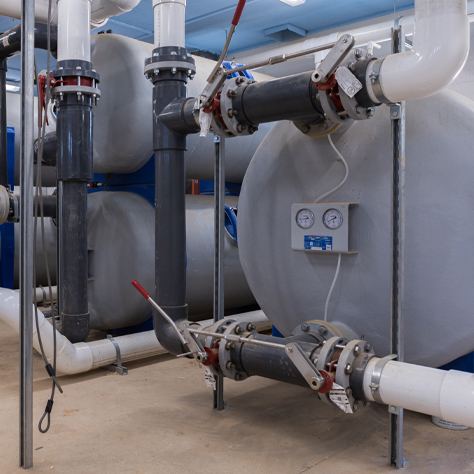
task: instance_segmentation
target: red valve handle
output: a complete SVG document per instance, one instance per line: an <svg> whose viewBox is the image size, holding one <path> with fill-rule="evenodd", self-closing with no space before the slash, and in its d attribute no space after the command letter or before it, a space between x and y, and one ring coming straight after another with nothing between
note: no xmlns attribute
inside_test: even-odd
<svg viewBox="0 0 474 474"><path fill-rule="evenodd" d="M147 301L150 297L149 293L135 280L134 279L131 283L142 295Z"/></svg>
<svg viewBox="0 0 474 474"><path fill-rule="evenodd" d="M240 20L246 1L247 0L239 0L239 2L236 8L232 22L232 25L237 26Z"/></svg>

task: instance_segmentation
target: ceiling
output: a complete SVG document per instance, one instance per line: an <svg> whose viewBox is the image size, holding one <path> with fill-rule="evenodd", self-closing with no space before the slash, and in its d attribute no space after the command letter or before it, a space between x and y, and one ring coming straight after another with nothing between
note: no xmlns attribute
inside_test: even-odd
<svg viewBox="0 0 474 474"><path fill-rule="evenodd" d="M306 0L305 4L294 7L277 0L247 0L242 17L229 49L230 54L271 44L275 44L289 35L296 37L314 33L393 13L395 8L400 11L412 8L415 0L358 0ZM190 51L203 50L218 54L221 52L237 1L233 0L187 0L186 19L186 46ZM134 10L119 17L111 18L105 27L93 32L111 29L114 33L153 43L153 21L152 0L142 0ZM20 58L16 57L9 60L8 79L13 80L20 80ZM0 16L0 31L5 31L20 22ZM39 69L43 69L46 64L46 54L39 51L37 57Z"/></svg>

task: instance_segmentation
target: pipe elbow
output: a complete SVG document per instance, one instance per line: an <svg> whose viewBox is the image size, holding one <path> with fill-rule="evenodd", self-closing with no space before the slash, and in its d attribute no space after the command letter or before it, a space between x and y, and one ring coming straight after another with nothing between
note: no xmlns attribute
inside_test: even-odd
<svg viewBox="0 0 474 474"><path fill-rule="evenodd" d="M91 13L91 23L93 27L99 27L104 25L110 17L117 16L128 12L135 8L139 4L141 0L92 0Z"/></svg>
<svg viewBox="0 0 474 474"><path fill-rule="evenodd" d="M154 319L154 327L155 335L163 349L171 354L176 356L185 353L186 351L180 340L178 336L174 330L169 323L157 324L155 317Z"/></svg>
<svg viewBox="0 0 474 474"><path fill-rule="evenodd" d="M415 33L415 42L413 50L387 56L381 65L379 82L384 96L390 103L425 98L439 92L452 82L463 69L469 53L470 33L468 17L461 5L467 3L463 0L455 2L459 8L454 12L446 7L437 11L435 15L419 15L416 20Z"/></svg>

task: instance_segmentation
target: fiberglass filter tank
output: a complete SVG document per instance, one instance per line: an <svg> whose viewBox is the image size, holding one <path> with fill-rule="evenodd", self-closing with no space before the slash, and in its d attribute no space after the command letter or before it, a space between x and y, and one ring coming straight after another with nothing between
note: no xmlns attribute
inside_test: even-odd
<svg viewBox="0 0 474 474"><path fill-rule="evenodd" d="M474 259L471 251L474 245L474 207L473 184L474 168L472 130L474 119L474 102L454 92L445 92L427 99L407 103L405 291L405 361L418 364L439 366L474 350ZM330 146L327 137L313 138L302 135L291 122L278 124L263 141L253 158L244 180L238 213L240 259L250 287L262 309L276 327L286 336L305 320L323 320L325 302L336 270L337 254L328 255L291 250L291 205L297 203L311 202L340 182L344 175L344 167ZM343 255L338 279L329 304L328 323L345 323L358 337L370 341L379 356L389 354L391 295L391 213L392 169L390 108L380 107L372 120L354 123L347 131L333 134L335 145L346 159L350 169L348 181L341 189L329 197L327 201L354 201L360 203L353 212L350 224L355 255Z"/></svg>
<svg viewBox="0 0 474 474"><path fill-rule="evenodd" d="M151 293L154 288L155 256L154 225L154 208L143 198L133 193L119 192L97 192L88 195L88 224L89 276L88 291L91 328L100 329L120 328L139 324L147 320L152 314L152 307L130 284L135 278ZM186 298L190 315L212 313L213 304L214 210L214 196L186 196L187 250L186 281ZM254 304L255 300L247 284L239 259L237 243L226 233L225 240L225 308L233 308ZM226 204L236 206L238 201L237 197L226 197Z"/></svg>
<svg viewBox="0 0 474 474"><path fill-rule="evenodd" d="M94 109L94 173L133 173L146 164L153 154L152 84L144 75L144 60L152 56L153 45L118 35L109 34L91 35L91 60L101 79L99 86L102 94L99 103ZM253 136L233 138L226 143L226 181L241 182L251 158L263 138L274 124L263 124ZM188 178L213 180L214 168L214 151L213 132L205 138L193 133L187 137L186 172ZM188 81L188 97L198 97L205 87L207 78L216 62L195 56L197 72L195 78ZM253 72L256 81L268 81L271 77Z"/></svg>

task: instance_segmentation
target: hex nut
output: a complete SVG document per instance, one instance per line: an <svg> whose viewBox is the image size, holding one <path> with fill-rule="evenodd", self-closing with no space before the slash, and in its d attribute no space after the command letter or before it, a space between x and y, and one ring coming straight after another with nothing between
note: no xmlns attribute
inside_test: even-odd
<svg viewBox="0 0 474 474"><path fill-rule="evenodd" d="M226 351L227 350L231 350L235 348L235 346L234 342L228 341L225 346Z"/></svg>
<svg viewBox="0 0 474 474"><path fill-rule="evenodd" d="M360 351L360 347L359 345L355 345L353 349L353 354L356 356L360 354L361 350Z"/></svg>
<svg viewBox="0 0 474 474"><path fill-rule="evenodd" d="M235 368L235 364L231 361L227 361L226 366L227 369L231 370Z"/></svg>
<svg viewBox="0 0 474 474"><path fill-rule="evenodd" d="M305 124L305 125L302 126L301 131L306 134L307 133L310 131L310 126Z"/></svg>
<svg viewBox="0 0 474 474"><path fill-rule="evenodd" d="M300 327L303 332L308 332L310 328L308 324L306 323L302 323Z"/></svg>
<svg viewBox="0 0 474 474"><path fill-rule="evenodd" d="M243 331L242 327L239 325L237 325L236 327L235 325L234 332L237 334L241 334Z"/></svg>
<svg viewBox="0 0 474 474"><path fill-rule="evenodd" d="M352 373L352 368L351 364L346 364L346 366L344 368L344 372L347 376L348 375Z"/></svg>
<svg viewBox="0 0 474 474"><path fill-rule="evenodd" d="M252 331L256 329L255 325L251 323L248 323L247 326L247 331Z"/></svg>
<svg viewBox="0 0 474 474"><path fill-rule="evenodd" d="M318 330L319 334L324 335L326 335L328 333L328 329L324 326L319 326Z"/></svg>

